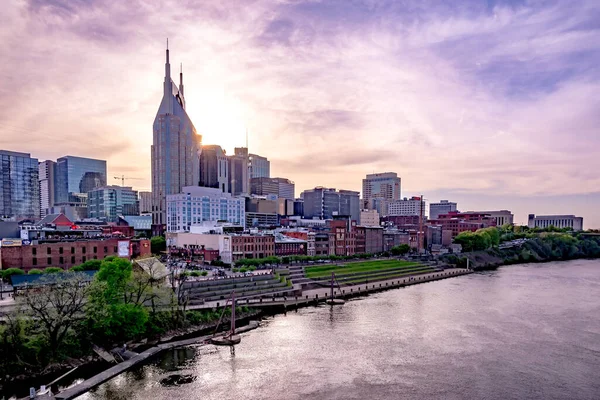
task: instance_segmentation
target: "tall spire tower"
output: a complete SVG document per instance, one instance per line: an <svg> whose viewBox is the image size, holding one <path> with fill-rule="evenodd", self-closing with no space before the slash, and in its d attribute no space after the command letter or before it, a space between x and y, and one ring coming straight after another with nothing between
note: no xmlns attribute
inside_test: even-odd
<svg viewBox="0 0 600 400"><path fill-rule="evenodd" d="M168 195L181 193L184 186L197 186L199 181L199 154L201 146L201 136L197 134L196 130L185 110L185 102L183 94L183 77L181 69L179 86L171 79L170 58L167 38L164 85L163 96L153 124L153 144L151 148L152 194L152 206L153 224L159 225L158 230L166 226L168 220L166 203Z"/></svg>

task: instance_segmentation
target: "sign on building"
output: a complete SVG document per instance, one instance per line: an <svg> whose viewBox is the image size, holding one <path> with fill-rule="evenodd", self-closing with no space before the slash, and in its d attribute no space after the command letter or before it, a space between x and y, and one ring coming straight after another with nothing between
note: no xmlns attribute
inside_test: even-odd
<svg viewBox="0 0 600 400"><path fill-rule="evenodd" d="M118 241L118 256L121 257L125 258L129 258L130 254L130 250L129 241Z"/></svg>

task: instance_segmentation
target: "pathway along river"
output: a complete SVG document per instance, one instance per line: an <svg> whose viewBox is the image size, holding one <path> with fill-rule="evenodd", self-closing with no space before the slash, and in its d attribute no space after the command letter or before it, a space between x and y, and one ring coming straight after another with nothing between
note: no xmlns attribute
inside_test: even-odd
<svg viewBox="0 0 600 400"><path fill-rule="evenodd" d="M117 377L77 399L219 399L523 399L600 399L600 261L579 260L568 262L503 267L496 271L480 273L383 292L349 302L342 306L307 308L268 319L262 327L245 335L232 355L229 349L212 346L191 347L167 353L153 362Z"/></svg>

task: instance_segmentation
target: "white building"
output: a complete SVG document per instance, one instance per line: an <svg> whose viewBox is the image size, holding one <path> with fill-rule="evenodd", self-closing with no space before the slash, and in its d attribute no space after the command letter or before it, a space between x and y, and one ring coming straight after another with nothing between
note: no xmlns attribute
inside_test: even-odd
<svg viewBox="0 0 600 400"><path fill-rule="evenodd" d="M390 202L388 205L388 216L419 216L425 214L424 203L420 197L413 197L409 199L405 198L397 201Z"/></svg>
<svg viewBox="0 0 600 400"><path fill-rule="evenodd" d="M528 218L528 227L531 228L537 227L542 228L556 227L557 228L570 228L575 231L579 231L583 230L583 218L572 215L557 215L535 216L534 214L530 214Z"/></svg>
<svg viewBox="0 0 600 400"><path fill-rule="evenodd" d="M381 173L367 174L365 179L362 182L362 206L371 209L376 209L381 214L388 214L387 206L389 202L401 200L401 179L393 172Z"/></svg>
<svg viewBox="0 0 600 400"><path fill-rule="evenodd" d="M446 214L450 212L457 211L457 203L453 202L449 202L448 200L442 200L438 203L430 203L429 210L429 219L438 219L439 215Z"/></svg>
<svg viewBox="0 0 600 400"><path fill-rule="evenodd" d="M360 218L359 225L369 227L380 226L380 218L379 213L375 210L361 210L360 214Z"/></svg>
<svg viewBox="0 0 600 400"><path fill-rule="evenodd" d="M495 225L499 227L508 224L514 224L514 216L511 211L505 210L500 210L498 211L469 211L466 213L473 213L488 214L497 221Z"/></svg>
<svg viewBox="0 0 600 400"><path fill-rule="evenodd" d="M167 195L167 232L189 232L192 225L204 223L202 221L223 221L245 227L245 199L234 197L229 193L223 193L220 189L194 186L183 187L183 192L179 194Z"/></svg>

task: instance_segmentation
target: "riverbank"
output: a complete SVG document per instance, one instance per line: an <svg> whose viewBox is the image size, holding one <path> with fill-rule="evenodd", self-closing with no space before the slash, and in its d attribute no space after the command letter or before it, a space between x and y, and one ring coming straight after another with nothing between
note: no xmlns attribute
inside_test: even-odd
<svg viewBox="0 0 600 400"><path fill-rule="evenodd" d="M79 396L113 377L122 373L136 365L145 362L164 350L188 345L201 343L213 335L208 335L165 343L148 349L131 359L110 368L74 386L62 391L56 395L56 399L66 400ZM381 291L449 278L468 274L473 272L465 269L449 269L400 279L398 278L382 281L373 281L363 284L347 286L334 291L334 297L340 299L362 296ZM263 302L263 309L266 314L272 315L284 313L291 309L318 305L326 301L331 292L323 288L306 291L303 298L297 298L282 302ZM258 323L253 324L257 321L248 321L248 325L237 330L237 332L242 333L249 331L258 327Z"/></svg>
<svg viewBox="0 0 600 400"><path fill-rule="evenodd" d="M486 270L495 269L501 266L531 263L541 263L555 261L567 261L581 259L600 259L600 237L585 237L581 239L565 234L546 234L546 235L530 239L516 246L505 248L496 247L485 250L446 255L439 258L444 262L462 267L467 267L467 258L469 268L476 270Z"/></svg>

